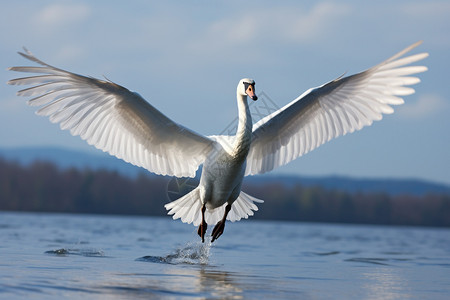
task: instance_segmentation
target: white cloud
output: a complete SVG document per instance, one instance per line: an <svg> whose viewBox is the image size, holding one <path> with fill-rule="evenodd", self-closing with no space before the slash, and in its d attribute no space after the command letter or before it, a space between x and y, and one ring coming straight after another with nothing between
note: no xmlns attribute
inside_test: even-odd
<svg viewBox="0 0 450 300"><path fill-rule="evenodd" d="M64 26L66 25L80 22L84 20L90 15L91 11L90 7L84 4L54 4L46 6L42 9L35 15L34 20L38 25L41 25L47 28L52 28L56 29L60 26Z"/></svg>
<svg viewBox="0 0 450 300"><path fill-rule="evenodd" d="M274 43L293 43L297 44L302 43L308 43L313 41L326 39L335 30L336 26L340 21L351 13L352 9L348 5L329 2L321 2L308 9L301 7L295 7L295 8L283 6L277 7L265 7L260 9L256 8L250 12L240 13L236 15L230 15L209 25L206 30L205 35L193 42L192 46L196 49L219 49L236 45L243 46L259 44L265 46L269 41L272 47Z"/></svg>
<svg viewBox="0 0 450 300"><path fill-rule="evenodd" d="M335 24L339 22L343 18L349 15L352 11L351 7L344 4L340 4L328 2L324 2L318 4L309 11L298 16L297 12L290 12L292 15L288 17L292 20L290 26L286 29L285 37L294 40L306 41L313 40L319 40L325 37L327 31L332 31Z"/></svg>
<svg viewBox="0 0 450 300"><path fill-rule="evenodd" d="M406 118L413 119L421 119L425 118L430 117L441 111L446 108L449 104L445 99L438 95L434 94L425 94L420 96L416 102L412 103L407 102L398 109L399 115L400 115Z"/></svg>

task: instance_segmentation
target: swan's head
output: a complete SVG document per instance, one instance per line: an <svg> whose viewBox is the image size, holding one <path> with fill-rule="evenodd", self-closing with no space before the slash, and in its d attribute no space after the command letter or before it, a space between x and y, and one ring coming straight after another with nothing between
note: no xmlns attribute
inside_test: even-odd
<svg viewBox="0 0 450 300"><path fill-rule="evenodd" d="M255 82L253 79L245 78L243 79L241 79L239 83L237 88L237 92L239 95L246 96L250 97L252 100L256 101L258 98L255 93Z"/></svg>

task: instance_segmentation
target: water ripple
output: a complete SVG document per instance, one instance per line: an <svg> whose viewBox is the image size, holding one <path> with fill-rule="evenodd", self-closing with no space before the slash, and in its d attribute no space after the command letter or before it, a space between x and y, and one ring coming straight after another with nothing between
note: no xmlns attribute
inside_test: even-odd
<svg viewBox="0 0 450 300"><path fill-rule="evenodd" d="M58 256L78 255L88 257L105 257L105 255L103 251L94 249L79 249L65 248L61 248L59 249L46 251L45 254L57 255Z"/></svg>
<svg viewBox="0 0 450 300"><path fill-rule="evenodd" d="M356 258L352 258L344 260L344 261L351 262L359 262L371 264L382 265L390 265L387 263L388 259L382 258L370 258L358 257Z"/></svg>

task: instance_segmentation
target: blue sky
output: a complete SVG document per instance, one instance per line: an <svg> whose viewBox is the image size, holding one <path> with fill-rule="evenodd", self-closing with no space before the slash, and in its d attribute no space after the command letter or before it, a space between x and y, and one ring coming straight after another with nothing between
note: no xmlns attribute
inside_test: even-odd
<svg viewBox="0 0 450 300"><path fill-rule="evenodd" d="M419 178L450 184L450 87L448 73L450 69L450 2L446 1L407 1L134 1L130 2L96 1L3 1L0 5L0 61L1 65L0 80L4 83L18 74L5 70L10 66L29 64L15 53L25 45L38 57L51 64L80 74L107 78L139 93L153 105L177 122L205 135L221 133L237 115L235 93L236 85L241 77L255 78L258 93L263 92L280 108L309 88L320 85L344 73L352 74L373 66L418 40L425 41L414 53L425 51L431 55L423 62L430 70L420 75L422 82L415 86L416 94L405 97L405 104L395 108L395 113L363 130L331 141L284 167L277 169L274 173L310 175L339 175L359 177ZM0 91L0 147L37 146L58 146L92 152L98 151L41 117L35 116L33 108L27 107L24 98L14 96L18 88L4 84Z"/></svg>

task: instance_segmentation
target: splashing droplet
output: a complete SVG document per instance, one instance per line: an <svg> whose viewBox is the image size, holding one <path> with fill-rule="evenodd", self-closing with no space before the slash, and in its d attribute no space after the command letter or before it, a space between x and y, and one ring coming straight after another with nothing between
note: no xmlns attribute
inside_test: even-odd
<svg viewBox="0 0 450 300"><path fill-rule="evenodd" d="M153 262L157 263L180 264L188 264L197 265L195 264L206 265L209 261L210 251L212 243L209 237L204 243L198 242L191 242L181 247L176 249L174 252L163 257L161 256L146 256L136 259L139 261Z"/></svg>

